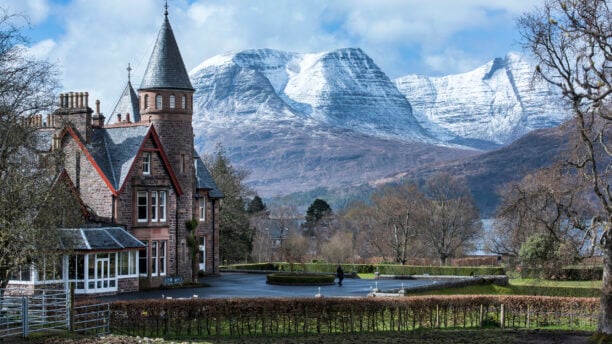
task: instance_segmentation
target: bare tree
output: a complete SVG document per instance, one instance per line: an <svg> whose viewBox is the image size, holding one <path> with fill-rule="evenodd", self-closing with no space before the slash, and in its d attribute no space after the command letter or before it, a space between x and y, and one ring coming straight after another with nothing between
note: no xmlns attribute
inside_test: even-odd
<svg viewBox="0 0 612 344"><path fill-rule="evenodd" d="M447 174L439 174L431 177L426 184L427 208L426 223L422 233L423 242L436 253L440 260L440 264L446 264L446 260L460 252L472 249L476 240L482 232L482 226L477 209L471 194L463 182Z"/></svg>
<svg viewBox="0 0 612 344"><path fill-rule="evenodd" d="M291 230L283 243L281 248L284 258L290 263L293 268L293 263L305 263L308 257L309 245L308 240L297 230Z"/></svg>
<svg viewBox="0 0 612 344"><path fill-rule="evenodd" d="M353 234L348 232L337 231L333 235L328 242L324 243L322 249L322 255L324 259L328 262L335 263L352 263L354 255L353 242Z"/></svg>
<svg viewBox="0 0 612 344"><path fill-rule="evenodd" d="M558 89L567 103L575 120L578 139L575 158L570 162L590 184L591 194L596 197L602 209L599 221L594 221L592 226L583 229L592 236L597 236L597 230L600 226L604 228L597 240L592 241L600 246L604 253L604 268L600 318L598 324L598 332L612 336L612 228L612 198L609 174L612 170L612 152L610 138L610 126L612 122L612 19L608 0L547 0L543 6L521 16L518 21L525 48L533 54L537 61L536 74Z"/></svg>
<svg viewBox="0 0 612 344"><path fill-rule="evenodd" d="M584 195L585 189L577 176L562 169L557 165L526 176L519 182L509 185L500 192L502 200L496 215L494 226L490 240L490 248L493 252L518 257L523 246L530 237L541 236L554 248L547 253L548 261L544 262L547 267L547 273L557 273L564 264L569 264L580 258L580 251L584 244L585 236L579 235L585 219L595 213L593 205Z"/></svg>
<svg viewBox="0 0 612 344"><path fill-rule="evenodd" d="M33 263L44 252L50 254L58 250L59 244L56 229L58 213L44 211L44 204L59 204L53 199L61 193L51 193L52 185L57 182L54 159L58 156L48 152L49 146L41 142L39 132L28 124L33 116L51 108L54 98L53 93L57 86L56 75L53 67L49 63L30 57L25 46L26 40L20 33L20 22L24 23L24 18L11 15L0 8L0 288L5 287L12 271L21 265Z"/></svg>

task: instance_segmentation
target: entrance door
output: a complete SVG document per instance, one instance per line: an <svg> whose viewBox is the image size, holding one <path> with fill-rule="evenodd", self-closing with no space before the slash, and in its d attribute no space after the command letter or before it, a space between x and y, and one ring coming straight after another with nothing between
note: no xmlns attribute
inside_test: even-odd
<svg viewBox="0 0 612 344"><path fill-rule="evenodd" d="M96 287L99 289L104 289L109 288L109 262L107 254L105 258L96 258Z"/></svg>

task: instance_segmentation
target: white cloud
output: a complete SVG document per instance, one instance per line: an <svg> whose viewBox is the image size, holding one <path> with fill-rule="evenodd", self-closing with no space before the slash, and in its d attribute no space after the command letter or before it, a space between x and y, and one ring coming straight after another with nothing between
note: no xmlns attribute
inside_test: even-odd
<svg viewBox="0 0 612 344"><path fill-rule="evenodd" d="M425 63L432 68L432 70L439 72L444 72L445 74L466 72L472 70L481 65L479 60L463 51L454 49L446 49L438 54L429 55L424 57Z"/></svg>
<svg viewBox="0 0 612 344"><path fill-rule="evenodd" d="M461 33L466 31L491 30L499 26L500 22L512 23L515 17L532 6L532 0L436 0L432 1L412 0L264 0L253 1L233 0L175 0L170 2L169 17L188 70L198 65L207 58L230 51L257 48L268 48L301 52L314 52L327 51L350 46L363 48L390 77L420 71L427 73L434 71L445 73L463 71L474 60L480 63L495 57L492 51L489 56L478 55L462 45ZM42 54L47 51L50 59L59 63L63 70L62 79L65 91L89 91L93 99L100 98L104 112L110 112L125 84L127 63L131 61L133 68L133 85L138 87L163 17L163 2L155 0L73 0L65 4L51 4L43 0L26 0L19 3L22 9L40 22L51 15L62 27L61 36L49 36L50 40L35 47ZM0 7L9 2L0 0Z"/></svg>
<svg viewBox="0 0 612 344"><path fill-rule="evenodd" d="M0 7L8 11L8 13L23 14L28 16L28 18L33 25L37 24L45 20L48 16L50 11L50 7L49 3L45 0L24 0L20 1L10 0L0 0Z"/></svg>

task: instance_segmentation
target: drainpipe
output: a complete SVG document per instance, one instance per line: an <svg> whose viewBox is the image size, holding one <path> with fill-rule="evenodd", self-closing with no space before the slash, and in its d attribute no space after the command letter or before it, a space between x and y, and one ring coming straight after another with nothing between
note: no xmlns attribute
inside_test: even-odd
<svg viewBox="0 0 612 344"><path fill-rule="evenodd" d="M212 272L216 274L215 267L215 257L216 253L215 236L215 200L211 198L212 210Z"/></svg>
<svg viewBox="0 0 612 344"><path fill-rule="evenodd" d="M178 208L179 208L178 204L179 202L178 197L176 197L177 207L176 205L175 220L175 271L175 275L178 276L179 274L179 213Z"/></svg>

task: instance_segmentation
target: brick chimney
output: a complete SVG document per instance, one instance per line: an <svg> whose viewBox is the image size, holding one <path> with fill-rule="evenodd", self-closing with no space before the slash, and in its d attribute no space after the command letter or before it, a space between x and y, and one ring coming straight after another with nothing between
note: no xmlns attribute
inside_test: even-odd
<svg viewBox="0 0 612 344"><path fill-rule="evenodd" d="M67 93L63 93L59 95L59 108L53 113L53 126L62 127L66 125L71 125L81 137L85 143L89 143L91 139L92 123L92 116L93 110L88 107L88 92L71 92Z"/></svg>
<svg viewBox="0 0 612 344"><path fill-rule="evenodd" d="M104 127L105 117L100 111L100 100L96 100L96 111L92 118L92 128L102 128Z"/></svg>

